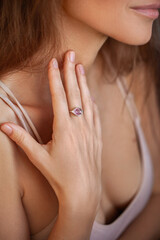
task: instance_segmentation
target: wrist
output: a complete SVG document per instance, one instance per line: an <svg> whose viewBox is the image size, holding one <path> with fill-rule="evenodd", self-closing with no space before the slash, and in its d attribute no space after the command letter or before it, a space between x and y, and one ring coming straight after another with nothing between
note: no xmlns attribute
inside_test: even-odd
<svg viewBox="0 0 160 240"><path fill-rule="evenodd" d="M65 206L60 205L59 207L59 211L57 219L53 229L50 235L50 236L49 240L53 239L57 240L64 239L76 240L74 239L81 240L89 240L92 229L95 216L93 218L93 214L88 214L88 212L82 211L81 210L81 209L78 210L69 205L65 205Z"/></svg>
<svg viewBox="0 0 160 240"><path fill-rule="evenodd" d="M98 206L95 204L91 204L90 201L81 201L83 200L75 201L67 200L65 199L59 203L59 214L62 214L64 216L73 218L76 217L83 219L94 221L97 211Z"/></svg>

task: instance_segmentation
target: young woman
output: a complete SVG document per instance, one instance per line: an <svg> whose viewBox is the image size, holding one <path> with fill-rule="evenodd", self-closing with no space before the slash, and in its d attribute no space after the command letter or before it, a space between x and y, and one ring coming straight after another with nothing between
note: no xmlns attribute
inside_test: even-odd
<svg viewBox="0 0 160 240"><path fill-rule="evenodd" d="M160 197L160 164L159 160L160 132L159 110L156 94L157 81L158 77L154 60L157 53L150 45L150 41L154 23L158 23L158 19L160 4L160 0L100 0L80 0L51 1L41 0L32 1L2 0L0 4L0 40L1 44L0 61L0 121L1 125L0 138L0 240L48 240L87 240L109 240L114 239L129 240L134 239L147 240L160 239L160 209L159 205Z"/></svg>

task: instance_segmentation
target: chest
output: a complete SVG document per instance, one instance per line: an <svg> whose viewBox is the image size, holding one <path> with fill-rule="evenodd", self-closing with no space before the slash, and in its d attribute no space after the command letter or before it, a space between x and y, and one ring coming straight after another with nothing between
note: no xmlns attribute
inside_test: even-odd
<svg viewBox="0 0 160 240"><path fill-rule="evenodd" d="M102 130L103 145L102 158L102 188L103 190L101 203L99 211L97 215L96 220L100 223L105 224L110 223L119 216L120 212L122 212L134 197L140 186L142 175L141 157L139 145L139 141L134 124L128 109L127 105L123 105L124 103L122 96L120 92L117 88L111 89L112 94L107 95L108 88L101 90L103 101L101 99L97 99L98 106L100 110L100 115Z"/></svg>
<svg viewBox="0 0 160 240"><path fill-rule="evenodd" d="M96 100L100 111L100 117L102 129L103 146L102 155L102 193L100 206L95 220L102 224L106 224L114 220L129 203L135 195L141 180L141 160L137 143L135 130L127 108L122 109L123 100L121 96L119 96L119 101L114 99L113 105L109 104L106 97L104 102L99 99ZM35 237L32 239L40 239L41 231L45 231L46 227L51 223L58 213L58 201L54 192L46 180L42 175L30 162L22 150L20 150L19 163L20 180L23 186L24 191L23 202L29 222L31 233ZM42 234L47 234L52 227ZM38 238L36 238L36 233L39 233Z"/></svg>

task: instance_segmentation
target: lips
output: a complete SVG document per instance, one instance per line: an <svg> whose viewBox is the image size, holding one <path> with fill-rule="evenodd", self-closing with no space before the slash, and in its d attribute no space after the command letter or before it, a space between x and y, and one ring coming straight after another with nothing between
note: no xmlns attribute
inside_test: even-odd
<svg viewBox="0 0 160 240"><path fill-rule="evenodd" d="M154 4L139 6L134 6L130 8L137 12L138 13L149 18L154 19L158 18L159 14L158 8L159 9L160 9L160 5L159 3L157 4L158 3Z"/></svg>
<svg viewBox="0 0 160 240"><path fill-rule="evenodd" d="M160 9L160 3L156 3L156 4L145 5L141 6L134 6L130 8L137 9Z"/></svg>

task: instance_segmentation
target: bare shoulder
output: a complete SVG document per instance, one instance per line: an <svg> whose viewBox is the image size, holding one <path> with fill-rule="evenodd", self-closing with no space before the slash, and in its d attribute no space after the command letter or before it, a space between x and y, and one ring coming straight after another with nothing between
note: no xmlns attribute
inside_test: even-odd
<svg viewBox="0 0 160 240"><path fill-rule="evenodd" d="M1 131L0 132L0 190L1 194L0 201L0 213L1 211L0 218L0 239L9 239L7 240L16 239L18 240L23 239L29 239L29 233L27 220L24 209L22 204L21 199L23 192L19 182L18 171L18 150L15 143L11 140ZM10 121L18 123L16 117L14 113L10 107L0 99L0 124Z"/></svg>
<svg viewBox="0 0 160 240"><path fill-rule="evenodd" d="M136 105L140 114L141 120L141 124L148 144L151 154L153 162L155 176L155 180L154 184L153 193L160 193L160 140L160 114L157 97L156 94L156 88L153 80L154 80L152 76L150 76L151 82L148 93L147 98L145 93L146 89L146 82L147 74L149 74L149 72L146 68L146 66L142 65L140 69L135 75L135 80L132 88L132 92L134 93Z"/></svg>
<svg viewBox="0 0 160 240"><path fill-rule="evenodd" d="M12 162L10 162L8 167L16 167L17 161L18 152L17 149L17 145L6 135L1 131L0 132L0 152L1 150L0 164L2 164L3 159L4 155L6 159L5 163L7 166L7 160ZM17 124L19 124L18 119L16 116L16 115L12 109L0 98L0 126L2 123L9 122L13 122ZM7 96L3 91L2 94L5 96ZM1 94L1 89L0 88L0 92Z"/></svg>
<svg viewBox="0 0 160 240"><path fill-rule="evenodd" d="M18 181L18 159L19 153L18 146L5 134L1 131L0 132L0 153L1 151L0 160L0 165L4 165L2 166L7 168L5 169L9 171L12 171L12 178L14 172L14 179L17 185L19 184ZM16 115L12 109L0 98L0 126L2 123L9 122L13 122L17 124L20 124ZM6 98L7 96L7 95L0 87L0 93L2 93ZM18 187L21 195L22 195L22 191L21 187ZM2 167L1 166L0 171L2 171Z"/></svg>

